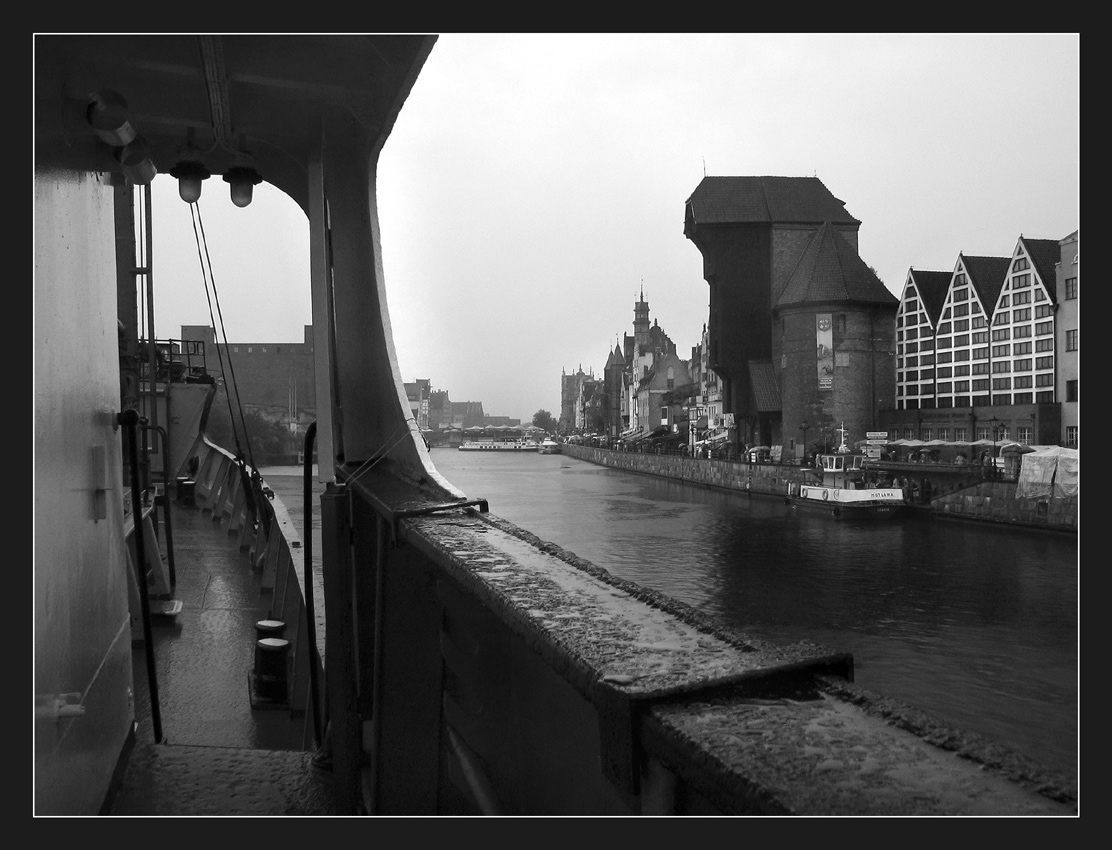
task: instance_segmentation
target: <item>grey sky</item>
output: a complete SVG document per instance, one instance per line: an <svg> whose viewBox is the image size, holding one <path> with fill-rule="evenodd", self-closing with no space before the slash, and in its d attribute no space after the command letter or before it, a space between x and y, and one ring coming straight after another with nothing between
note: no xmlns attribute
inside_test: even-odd
<svg viewBox="0 0 1112 850"><path fill-rule="evenodd" d="M686 358L701 335L708 304L700 254L683 235L684 202L705 175L817 176L861 223L860 255L898 295L909 268L951 271L959 254L1008 256L1018 237L1061 238L1079 227L1079 34L441 35L384 148L379 171L379 206L387 296L402 379L427 378L454 401L483 401L485 412L529 420L539 407L558 414L561 369L599 372L619 336L632 330L633 305L642 286L652 313ZM296 342L311 319L307 222L292 202L263 183L248 209L233 208L222 183L212 179L199 202L228 336L231 342ZM209 323L189 212L168 176L155 180L156 333L177 336L180 325Z"/></svg>

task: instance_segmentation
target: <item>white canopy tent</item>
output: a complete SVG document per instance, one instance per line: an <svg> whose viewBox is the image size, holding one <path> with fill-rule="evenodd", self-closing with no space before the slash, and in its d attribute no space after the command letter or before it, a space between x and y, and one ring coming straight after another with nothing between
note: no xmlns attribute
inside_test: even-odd
<svg viewBox="0 0 1112 850"><path fill-rule="evenodd" d="M1021 464L1017 483L1016 496L1022 498L1061 498L1079 495L1079 454L1078 450L1055 446L1037 447L1037 449L1021 455Z"/></svg>

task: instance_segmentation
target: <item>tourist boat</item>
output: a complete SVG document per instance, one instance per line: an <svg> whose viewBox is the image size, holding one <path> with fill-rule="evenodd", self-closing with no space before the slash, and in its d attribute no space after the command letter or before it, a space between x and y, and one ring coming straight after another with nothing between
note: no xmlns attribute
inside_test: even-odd
<svg viewBox="0 0 1112 850"><path fill-rule="evenodd" d="M559 443L549 438L541 442L539 450L540 454L561 454L561 447Z"/></svg>
<svg viewBox="0 0 1112 850"><path fill-rule="evenodd" d="M460 451L510 451L517 452L528 451L537 452L541 445L527 438L502 438L500 439L486 439L464 443L458 447Z"/></svg>
<svg viewBox="0 0 1112 850"><path fill-rule="evenodd" d="M792 483L788 485L788 503L796 507L827 511L837 518L852 519L891 519L903 513L906 503L902 489L869 487L864 484L863 456L847 454L818 455L814 472L822 475L822 483L817 485Z"/></svg>
<svg viewBox="0 0 1112 850"><path fill-rule="evenodd" d="M807 472L820 477L820 483L812 484L789 483L787 501L791 506L830 512L835 518L877 520L892 519L904 512L906 501L902 488L894 487L881 488L866 484L865 455L849 453L846 441L846 431L842 426L840 446L833 454L819 454L816 458L816 466Z"/></svg>

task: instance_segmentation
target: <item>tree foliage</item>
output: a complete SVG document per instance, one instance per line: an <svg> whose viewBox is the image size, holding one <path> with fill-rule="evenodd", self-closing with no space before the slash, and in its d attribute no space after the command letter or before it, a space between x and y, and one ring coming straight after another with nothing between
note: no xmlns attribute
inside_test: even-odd
<svg viewBox="0 0 1112 850"><path fill-rule="evenodd" d="M542 429L547 432L552 432L556 430L557 424L556 420L549 411L540 408L534 415L532 419L532 425Z"/></svg>

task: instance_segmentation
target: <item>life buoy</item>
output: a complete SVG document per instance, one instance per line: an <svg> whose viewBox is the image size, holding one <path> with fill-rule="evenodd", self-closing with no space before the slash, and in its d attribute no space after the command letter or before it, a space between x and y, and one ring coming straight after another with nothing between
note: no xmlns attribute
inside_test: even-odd
<svg viewBox="0 0 1112 850"><path fill-rule="evenodd" d="M829 491L824 489L823 494L823 499L828 501L829 497Z"/></svg>

